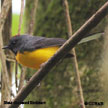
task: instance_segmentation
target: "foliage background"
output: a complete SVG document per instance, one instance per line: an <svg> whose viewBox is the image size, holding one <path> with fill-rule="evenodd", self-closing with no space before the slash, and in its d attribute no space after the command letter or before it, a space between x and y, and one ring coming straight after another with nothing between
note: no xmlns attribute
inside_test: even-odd
<svg viewBox="0 0 108 108"><path fill-rule="evenodd" d="M13 14L12 17L12 36L16 35L18 32L19 19L19 15L17 14ZM24 34L24 22L26 21L23 20L21 31L21 34ZM23 19L24 19L24 18L23 17Z"/></svg>
<svg viewBox="0 0 108 108"><path fill-rule="evenodd" d="M38 101L46 101L46 105L25 105L25 108L36 108L34 107L41 108L65 108L69 107L74 108L80 108L79 104L80 104L77 88L76 80L76 76L73 70L73 64L71 63L71 59L66 59L62 62L57 64L41 83L40 87L36 87L32 92L26 99L27 102L27 100ZM98 102L102 101L105 105L100 108L105 108L108 104L106 93L108 89L104 89L106 88L105 83L101 80L103 76L104 76L102 72L106 72L103 69L100 73L100 67L102 63L100 62L102 57L101 55L103 47L104 41L102 38L96 40L76 46L76 50L79 66L81 78L85 101L89 102ZM35 26L34 35L49 37L55 37L66 38L67 40L67 30L64 12L63 1L64 0L39 0L38 8L36 18ZM107 0L80 0L82 1L76 0L68 0L71 19L72 23L73 31L74 32L93 14L95 13L97 9L103 5ZM33 4L34 0L27 0L26 4L25 23L26 21L25 28L27 32L28 28L28 26L30 22L31 15L31 11L33 7ZM90 32L92 33L104 30L107 23L107 18L105 18L99 25ZM28 79L32 76L35 71L28 69L27 76L26 74L26 79ZM98 108L98 106L92 106L92 108ZM86 106L86 108L91 108L91 106ZM14 16L13 20L14 22L14 18L17 16ZM13 28L14 29L14 25Z"/></svg>

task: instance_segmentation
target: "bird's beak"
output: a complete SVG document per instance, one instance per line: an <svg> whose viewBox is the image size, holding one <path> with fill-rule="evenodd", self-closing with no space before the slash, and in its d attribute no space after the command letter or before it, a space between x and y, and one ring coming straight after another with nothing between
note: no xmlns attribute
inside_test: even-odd
<svg viewBox="0 0 108 108"><path fill-rule="evenodd" d="M5 46L1 49L9 49L9 46Z"/></svg>

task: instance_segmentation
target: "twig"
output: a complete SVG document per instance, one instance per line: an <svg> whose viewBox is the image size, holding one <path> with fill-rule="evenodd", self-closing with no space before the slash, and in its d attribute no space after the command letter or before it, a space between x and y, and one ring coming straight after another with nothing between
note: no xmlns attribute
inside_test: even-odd
<svg viewBox="0 0 108 108"><path fill-rule="evenodd" d="M33 33L34 29L35 19L37 11L38 4L38 0L34 0L34 5L31 12L31 18L30 23L28 28L28 32L31 36Z"/></svg>
<svg viewBox="0 0 108 108"><path fill-rule="evenodd" d="M20 35L21 31L21 27L23 19L24 7L24 0L21 0L21 10L19 18L19 24L18 31L18 35Z"/></svg>
<svg viewBox="0 0 108 108"><path fill-rule="evenodd" d="M21 27L23 19L24 7L24 0L21 0L21 10L19 18L19 22L18 31L18 36L20 36L21 31ZM15 80L16 78L15 82L16 80L16 90L17 92L17 87L19 91L17 80L18 68L18 64L16 60L15 74ZM22 74L22 73L21 72L21 74Z"/></svg>
<svg viewBox="0 0 108 108"><path fill-rule="evenodd" d="M33 33L34 28L33 25L34 27L36 13L37 8L38 4L38 0L34 0L34 5L31 12L32 13L30 23L28 29L28 34L32 35ZM23 86L25 77L25 73L27 70L27 68L26 67L22 67L22 70L20 78L20 82L18 92Z"/></svg>
<svg viewBox="0 0 108 108"><path fill-rule="evenodd" d="M18 71L18 64L16 59L15 62L15 82L16 88L16 92L18 92L17 88L18 90L18 83L17 79Z"/></svg>
<svg viewBox="0 0 108 108"><path fill-rule="evenodd" d="M5 92L1 95L5 95L3 96L2 97L1 104L3 104L4 100L10 100L8 99L10 96L10 88L8 83L9 81L8 73L6 63L6 58L4 53L2 49L3 45L2 31L4 26L5 21L8 14L8 12L11 6L11 0L4 0L1 11L0 16L0 55L2 66L3 67L2 70L2 79L6 81L4 82L2 82L2 89L5 88L4 91Z"/></svg>
<svg viewBox="0 0 108 108"><path fill-rule="evenodd" d="M71 52L74 56L72 60L72 61L74 65L74 69L76 74L77 82L78 89L79 93L80 99L81 108L85 108L84 102L83 91L81 85L80 76L79 72L77 59L75 49L74 47ZM67 0L62 0L64 1L65 15L68 29L68 33L69 37L72 36L72 28L71 21L69 13L69 9L68 2Z"/></svg>
<svg viewBox="0 0 108 108"><path fill-rule="evenodd" d="M26 68L24 67L22 67L21 72L19 85L18 90L19 93L19 90L23 87L24 83L25 76Z"/></svg>
<svg viewBox="0 0 108 108"><path fill-rule="evenodd" d="M11 62L15 62L16 61L15 58L10 56L6 54L6 60Z"/></svg>
<svg viewBox="0 0 108 108"><path fill-rule="evenodd" d="M15 64L15 60L14 59L6 58L6 60L10 62L14 62Z"/></svg>
<svg viewBox="0 0 108 108"><path fill-rule="evenodd" d="M77 29L77 32L72 35L60 48L54 56L49 59L47 63L35 73L32 77L28 82L26 86L25 86L21 89L16 97L13 101L13 102L18 101L22 102L29 94L40 82L48 73L55 65L58 61L64 57L76 44L77 46L77 44L81 39L85 37L85 35L99 23L106 15L108 11L108 2L106 2L91 18L87 21L85 23L78 31ZM9 108L17 108L20 104L20 103L18 104L13 104L9 105Z"/></svg>

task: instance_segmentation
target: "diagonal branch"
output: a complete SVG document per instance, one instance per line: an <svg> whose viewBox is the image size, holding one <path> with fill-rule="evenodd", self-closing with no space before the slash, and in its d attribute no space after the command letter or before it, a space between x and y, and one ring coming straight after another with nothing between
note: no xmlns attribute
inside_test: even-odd
<svg viewBox="0 0 108 108"><path fill-rule="evenodd" d="M72 60L74 67L74 68L76 75L77 81L77 85L79 93L80 99L81 108L85 108L84 101L83 92L81 84L80 76L79 72L77 59L75 49L74 47L71 51L72 54L74 54L74 56ZM71 35L72 37L72 28L71 21L69 13L69 9L68 2L67 0L62 0L64 1L65 15L67 23L68 31L69 38Z"/></svg>
<svg viewBox="0 0 108 108"><path fill-rule="evenodd" d="M99 23L106 15L108 11L108 2L106 2L91 18L86 22L85 23L78 31L77 29L77 32L72 35L61 47L54 56L50 59L48 61L43 67L38 70L39 71L35 73L27 84L27 85L22 88L19 92L15 99L14 98L13 102L18 101L24 101L24 100L29 94L39 83L48 73L55 65L58 61L64 57L75 45L77 45L78 42L85 37L85 35ZM17 108L20 104L20 103L18 104L12 104L8 107L11 108Z"/></svg>

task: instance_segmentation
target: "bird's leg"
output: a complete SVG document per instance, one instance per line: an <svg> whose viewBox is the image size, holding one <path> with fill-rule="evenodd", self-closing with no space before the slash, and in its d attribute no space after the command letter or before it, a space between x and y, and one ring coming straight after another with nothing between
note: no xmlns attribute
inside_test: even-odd
<svg viewBox="0 0 108 108"><path fill-rule="evenodd" d="M38 83L37 87L40 87L40 83Z"/></svg>
<svg viewBox="0 0 108 108"><path fill-rule="evenodd" d="M47 61L43 63L40 65L40 68L42 68L46 65Z"/></svg>

